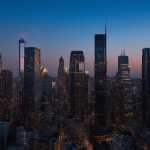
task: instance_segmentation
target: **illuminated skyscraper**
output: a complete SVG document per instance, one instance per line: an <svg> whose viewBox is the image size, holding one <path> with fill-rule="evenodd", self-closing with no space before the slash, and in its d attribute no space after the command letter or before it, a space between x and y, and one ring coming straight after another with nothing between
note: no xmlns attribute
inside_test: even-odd
<svg viewBox="0 0 150 150"><path fill-rule="evenodd" d="M58 89L59 99L61 99L62 101L63 97L63 92L64 78L64 58L63 60L62 55L59 60L58 74Z"/></svg>
<svg viewBox="0 0 150 150"><path fill-rule="evenodd" d="M40 49L33 47L27 47L25 48L24 71L24 94L23 107L23 111L24 117L23 117L25 125L25 128L29 130L33 129L33 113L38 111L40 109L41 97L41 89L42 91L41 82L41 62Z"/></svg>
<svg viewBox="0 0 150 150"><path fill-rule="evenodd" d="M106 58L107 58L106 54L107 48L106 37L107 35L106 30L106 26L105 28L105 34L95 34L95 122L97 130L101 129L106 126L106 90L107 72L107 62Z"/></svg>
<svg viewBox="0 0 150 150"><path fill-rule="evenodd" d="M70 57L70 61L69 78L69 92L70 110L70 114L72 118L75 117L84 117L86 105L85 102L85 66L84 55L82 51L72 51Z"/></svg>
<svg viewBox="0 0 150 150"><path fill-rule="evenodd" d="M150 126L150 48L145 48L143 49L142 50L142 123L144 127L149 128Z"/></svg>
<svg viewBox="0 0 150 150"><path fill-rule="evenodd" d="M130 76L130 68L128 58L129 57L125 55L125 51L123 51L123 56L121 53L121 56L118 56L118 71L116 76L117 90L116 94L117 96L118 112L119 119L122 124L132 125L131 124L131 118L133 122L133 112L132 105L133 107L132 96L132 84Z"/></svg>
<svg viewBox="0 0 150 150"><path fill-rule="evenodd" d="M23 35L22 36L19 40L19 76L22 80L24 76L24 47L28 46L27 45L27 42L24 40Z"/></svg>

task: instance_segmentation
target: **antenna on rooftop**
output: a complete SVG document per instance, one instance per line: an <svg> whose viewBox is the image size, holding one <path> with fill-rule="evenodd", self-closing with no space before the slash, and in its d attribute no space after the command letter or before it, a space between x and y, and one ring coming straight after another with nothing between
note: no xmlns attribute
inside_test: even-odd
<svg viewBox="0 0 150 150"><path fill-rule="evenodd" d="M105 34L107 34L107 18L106 16L106 20L105 29Z"/></svg>
<svg viewBox="0 0 150 150"><path fill-rule="evenodd" d="M125 39L123 42L123 54L125 57Z"/></svg>

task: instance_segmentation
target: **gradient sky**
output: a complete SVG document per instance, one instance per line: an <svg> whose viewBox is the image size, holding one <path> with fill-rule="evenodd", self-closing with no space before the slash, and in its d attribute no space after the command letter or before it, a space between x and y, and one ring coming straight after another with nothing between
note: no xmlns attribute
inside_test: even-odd
<svg viewBox="0 0 150 150"><path fill-rule="evenodd" d="M57 76L59 59L62 51L62 55L65 63L65 67L69 68L70 51L75 50L81 50L84 52L85 60L85 67L87 71L88 69L92 77L94 74L94 34L105 33L105 23L107 17L107 76L115 76L117 71L118 55L120 55L123 48L123 42L125 38L125 51L129 58L129 63L131 67L131 77L141 77L142 52L142 48L150 47L150 1L138 0L100 0L96 1L92 0L24 0L0 0L0 51L2 54L3 69L9 69L14 73L14 77L18 76L19 64L19 40L23 34L28 46L35 47L41 49L41 65L47 68L51 76Z"/></svg>

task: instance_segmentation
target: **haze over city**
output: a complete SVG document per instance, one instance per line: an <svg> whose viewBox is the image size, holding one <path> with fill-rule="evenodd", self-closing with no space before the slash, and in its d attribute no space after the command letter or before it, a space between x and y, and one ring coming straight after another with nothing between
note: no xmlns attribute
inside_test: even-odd
<svg viewBox="0 0 150 150"><path fill-rule="evenodd" d="M75 50L81 50L84 52L85 60L85 69L89 70L90 76L94 76L94 34L105 33L105 24L107 18L107 76L115 76L117 71L118 55L120 55L124 46L123 41L125 41L125 52L128 57L129 55L129 64L131 67L131 77L141 77L142 52L142 48L150 47L150 29L149 31L150 23L149 17L150 11L149 9L150 1L121 1L117 0L109 1L96 1L84 0L80 1L76 0L71 1L67 0L63 1L31 1L27 0L25 1L0 1L0 16L1 20L0 27L0 49L3 56L3 68L11 69L14 77L18 77L18 65L19 59L18 41L23 34L24 38L27 42L27 47L33 46L38 47L41 51L41 65L45 66L51 76L57 76L59 60L62 50L62 55L64 59L64 66L69 68L70 51Z"/></svg>

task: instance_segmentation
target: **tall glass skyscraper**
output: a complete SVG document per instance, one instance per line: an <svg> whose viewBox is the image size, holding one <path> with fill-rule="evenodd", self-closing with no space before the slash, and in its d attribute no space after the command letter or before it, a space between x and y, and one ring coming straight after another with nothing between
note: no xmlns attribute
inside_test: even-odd
<svg viewBox="0 0 150 150"><path fill-rule="evenodd" d="M22 107L23 113L23 120L25 128L29 130L33 130L33 116L34 112L36 112L40 110L41 98L41 89L42 91L41 82L41 62L40 49L33 47L25 47L25 51L24 68L24 92L23 109Z"/></svg>
<svg viewBox="0 0 150 150"><path fill-rule="evenodd" d="M117 103L116 101L118 108L118 115L120 123L128 125L132 125L133 115L133 109L132 92L132 84L130 76L130 68L129 63L128 56L125 55L125 51L123 51L123 55L118 56L118 71L116 77L116 82L117 90L116 88Z"/></svg>
<svg viewBox="0 0 150 150"><path fill-rule="evenodd" d="M28 46L27 45L27 42L24 40L23 35L22 36L19 40L19 77L23 79L24 77L24 47Z"/></svg>
<svg viewBox="0 0 150 150"><path fill-rule="evenodd" d="M107 72L107 62L106 57L107 59L106 53L107 49L106 32L106 26L105 29L105 34L95 34L95 122L97 130L101 130L102 128L106 126L106 90Z"/></svg>
<svg viewBox="0 0 150 150"><path fill-rule="evenodd" d="M2 70L2 53L0 53L0 74Z"/></svg>
<svg viewBox="0 0 150 150"><path fill-rule="evenodd" d="M142 50L142 121L143 127L148 128L150 127L150 48L145 48L143 49Z"/></svg>
<svg viewBox="0 0 150 150"><path fill-rule="evenodd" d="M70 112L71 118L78 117L84 117L85 113L86 106L85 99L86 99L85 94L85 66L84 55L82 51L72 51L70 57L70 61L69 78L69 94L70 108Z"/></svg>

